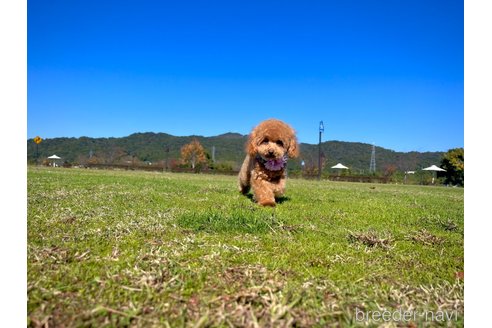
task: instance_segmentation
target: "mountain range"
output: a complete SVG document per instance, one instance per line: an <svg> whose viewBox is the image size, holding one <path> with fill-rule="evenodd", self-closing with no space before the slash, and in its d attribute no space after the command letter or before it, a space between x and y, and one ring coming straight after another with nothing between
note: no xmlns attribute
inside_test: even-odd
<svg viewBox="0 0 492 328"><path fill-rule="evenodd" d="M66 137L45 139L37 147L33 139L27 140L27 160L31 163L35 162L38 154L40 162L53 154L60 156L62 161L70 163L82 163L92 158L107 164L125 161L136 161L158 163L173 161L177 163L180 157L180 148L196 139L203 145L210 159L218 163L226 164L234 169L238 169L244 157L244 146L248 136L235 133L227 133L213 137L193 136L175 136L164 133L145 132L147 133L135 133L125 137L113 138L93 138L89 137L71 138ZM336 164L341 163L358 173L368 172L373 145L364 143L337 141L327 141L321 143L321 151L325 167L330 167ZM390 166L402 171L414 170L434 164L438 166L445 152L399 152L375 146L376 160L376 170L382 172ZM300 168L303 161L306 168L317 167L319 149L317 144L300 143L301 153L300 157L289 162L289 168L296 169Z"/></svg>

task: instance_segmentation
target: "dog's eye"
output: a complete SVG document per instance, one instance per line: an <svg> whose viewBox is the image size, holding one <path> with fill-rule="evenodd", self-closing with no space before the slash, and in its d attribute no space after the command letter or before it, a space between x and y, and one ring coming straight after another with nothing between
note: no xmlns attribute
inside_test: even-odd
<svg viewBox="0 0 492 328"><path fill-rule="evenodd" d="M283 147L284 144L283 143L281 140L277 140L279 141L276 141L276 144L281 147Z"/></svg>
<svg viewBox="0 0 492 328"><path fill-rule="evenodd" d="M263 139L262 143L265 144L269 142L268 138L264 138L266 139Z"/></svg>

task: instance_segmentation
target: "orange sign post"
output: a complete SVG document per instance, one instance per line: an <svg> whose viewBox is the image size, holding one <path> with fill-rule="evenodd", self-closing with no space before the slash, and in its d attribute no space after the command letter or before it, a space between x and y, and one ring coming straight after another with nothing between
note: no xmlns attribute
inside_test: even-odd
<svg viewBox="0 0 492 328"><path fill-rule="evenodd" d="M36 165L38 165L39 157L38 146L42 141L43 139L41 137L37 136L34 139L35 144L36 142Z"/></svg>

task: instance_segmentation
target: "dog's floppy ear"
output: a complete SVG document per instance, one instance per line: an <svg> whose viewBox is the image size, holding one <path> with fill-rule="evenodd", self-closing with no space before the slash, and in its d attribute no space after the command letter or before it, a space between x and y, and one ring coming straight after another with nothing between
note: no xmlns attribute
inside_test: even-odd
<svg viewBox="0 0 492 328"><path fill-rule="evenodd" d="M289 137L288 146L287 153L288 151L288 156L292 158L295 158L299 156L299 145L296 137L295 132L290 126Z"/></svg>
<svg viewBox="0 0 492 328"><path fill-rule="evenodd" d="M248 140L246 144L246 152L251 156L255 156L257 153L257 148L258 144L257 137L256 129L249 134Z"/></svg>
<svg viewBox="0 0 492 328"><path fill-rule="evenodd" d="M292 136L289 141L288 152L288 156L292 158L295 158L299 156L299 146L295 136Z"/></svg>

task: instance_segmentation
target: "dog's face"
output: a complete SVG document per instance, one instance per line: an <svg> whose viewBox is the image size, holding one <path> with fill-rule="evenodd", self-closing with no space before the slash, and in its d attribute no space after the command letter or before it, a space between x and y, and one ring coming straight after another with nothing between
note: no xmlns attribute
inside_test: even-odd
<svg viewBox="0 0 492 328"><path fill-rule="evenodd" d="M267 160L280 159L286 155L292 158L298 156L299 152L294 130L290 126L283 122L275 119L271 119L261 122L258 126L254 128L249 137L247 145L247 151L250 156L260 155L263 159Z"/></svg>
<svg viewBox="0 0 492 328"><path fill-rule="evenodd" d="M257 154L263 158L267 160L276 159L282 158L286 153L286 149L284 146L284 141L280 139L270 138L266 135L260 142L257 148Z"/></svg>

